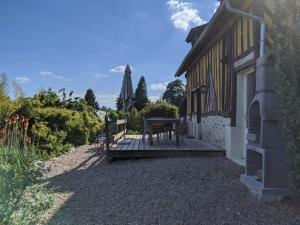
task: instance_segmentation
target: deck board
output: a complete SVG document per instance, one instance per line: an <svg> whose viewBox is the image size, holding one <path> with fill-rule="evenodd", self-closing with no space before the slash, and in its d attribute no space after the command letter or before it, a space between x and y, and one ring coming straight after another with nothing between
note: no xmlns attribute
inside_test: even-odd
<svg viewBox="0 0 300 225"><path fill-rule="evenodd" d="M197 139L185 138L184 142L177 146L174 136L171 141L166 138L160 137L160 141L157 141L156 135L154 139L154 145L149 145L149 139L150 138L146 137L144 143L142 140L142 135L126 135L126 138L113 145L109 151L106 151L107 156L111 158L127 158L158 157L173 157L196 156L225 156L225 151L214 146ZM125 143L130 142L129 145Z"/></svg>

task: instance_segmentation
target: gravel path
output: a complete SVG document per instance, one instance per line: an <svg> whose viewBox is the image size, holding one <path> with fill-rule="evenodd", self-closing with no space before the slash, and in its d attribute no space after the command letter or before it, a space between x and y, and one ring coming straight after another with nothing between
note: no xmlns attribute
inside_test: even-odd
<svg viewBox="0 0 300 225"><path fill-rule="evenodd" d="M84 146L56 159L46 162L46 166L52 168L48 175L47 186L54 188L57 210L49 213L49 224L89 225L93 224L110 225L193 225L233 225L237 224L246 225L250 224L257 225L265 224L270 225L300 225L300 204L293 202L285 202L278 204L259 204L256 200L240 182L239 177L243 169L225 158L182 158L117 161L109 165L101 154L88 146Z"/></svg>

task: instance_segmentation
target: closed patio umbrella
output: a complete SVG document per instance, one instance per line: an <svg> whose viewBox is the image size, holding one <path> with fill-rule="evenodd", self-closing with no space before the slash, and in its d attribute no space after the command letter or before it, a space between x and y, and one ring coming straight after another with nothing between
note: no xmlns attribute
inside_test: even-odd
<svg viewBox="0 0 300 225"><path fill-rule="evenodd" d="M129 65L127 65L125 69L125 70L122 87L121 96L123 108L123 111L130 111L133 106L133 97L134 99L133 90L131 76L131 70Z"/></svg>

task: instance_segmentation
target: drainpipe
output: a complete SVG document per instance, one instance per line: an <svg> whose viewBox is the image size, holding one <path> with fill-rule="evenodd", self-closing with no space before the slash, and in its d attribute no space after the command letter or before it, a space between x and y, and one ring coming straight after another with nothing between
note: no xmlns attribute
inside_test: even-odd
<svg viewBox="0 0 300 225"><path fill-rule="evenodd" d="M263 18L259 17L254 15L237 9L232 7L230 4L229 0L225 0L226 2L226 9L230 12L234 14L251 18L256 21L260 23L260 57L264 56L265 52L265 22Z"/></svg>

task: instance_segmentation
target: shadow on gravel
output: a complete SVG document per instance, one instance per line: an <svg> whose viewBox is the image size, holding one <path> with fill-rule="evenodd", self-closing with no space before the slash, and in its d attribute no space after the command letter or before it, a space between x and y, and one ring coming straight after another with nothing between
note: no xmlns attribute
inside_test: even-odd
<svg viewBox="0 0 300 225"><path fill-rule="evenodd" d="M106 162L105 156L103 151L99 151L99 149L95 148L90 148L87 152L91 154L91 155L77 166L71 170L64 173L45 180L46 187L51 189L57 193L72 193L71 197L62 206L49 221L47 224L51 225L66 224L80 224L82 223L77 223L73 216L73 212L72 212L74 208L82 208L81 212L83 217L85 214L85 210L90 210L85 203L87 203L85 200L82 204L76 205L73 204L73 199L76 199L77 197L81 198L80 195L83 188L93 186L93 176L90 175L97 173L101 166L101 163Z"/></svg>
<svg viewBox="0 0 300 225"><path fill-rule="evenodd" d="M192 225L199 224L203 225L244 224L293 225L300 224L300 210L293 207L288 203L274 204L260 204L240 182L239 178L244 169L224 158L182 158L135 160L119 161L108 164L102 153L98 153L95 149L90 149L91 156L72 170L49 179L47 186L58 193L72 193L71 195L51 218L47 225L77 225L90 225L94 224L107 225Z"/></svg>

